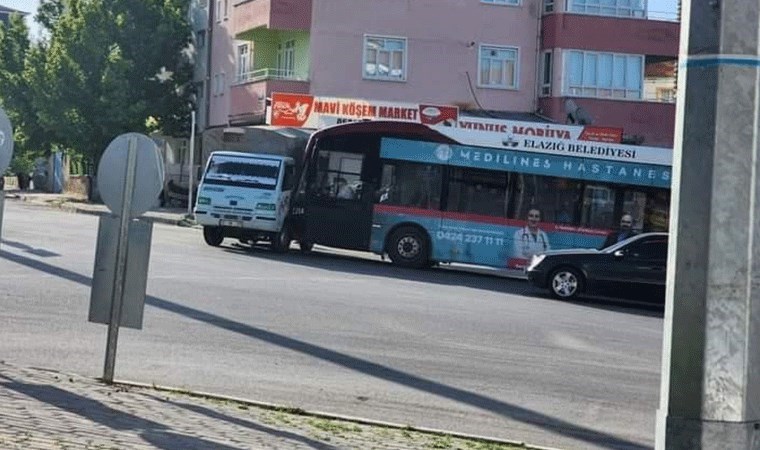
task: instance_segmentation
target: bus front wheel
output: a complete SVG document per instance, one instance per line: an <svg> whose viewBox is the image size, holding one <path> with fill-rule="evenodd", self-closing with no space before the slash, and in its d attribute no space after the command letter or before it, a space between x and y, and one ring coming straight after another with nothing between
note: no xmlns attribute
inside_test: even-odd
<svg viewBox="0 0 760 450"><path fill-rule="evenodd" d="M204 226L203 231L203 236L205 241L208 245L216 247L220 246L224 239L223 230L219 227Z"/></svg>
<svg viewBox="0 0 760 450"><path fill-rule="evenodd" d="M401 227L393 232L388 241L387 253L393 263L404 267L417 268L422 268L429 265L429 248L428 241L423 231L415 227Z"/></svg>

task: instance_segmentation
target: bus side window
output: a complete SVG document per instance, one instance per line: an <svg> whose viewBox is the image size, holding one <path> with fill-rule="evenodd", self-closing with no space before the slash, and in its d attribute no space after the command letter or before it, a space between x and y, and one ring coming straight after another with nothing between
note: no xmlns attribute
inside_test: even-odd
<svg viewBox="0 0 760 450"><path fill-rule="evenodd" d="M292 190L294 186L295 176L295 167L291 164L287 164L285 168L282 190L287 191Z"/></svg>

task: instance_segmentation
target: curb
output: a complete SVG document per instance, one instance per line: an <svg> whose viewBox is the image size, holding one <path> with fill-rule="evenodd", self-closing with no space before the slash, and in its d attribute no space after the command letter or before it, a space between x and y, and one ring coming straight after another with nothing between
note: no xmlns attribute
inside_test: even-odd
<svg viewBox="0 0 760 450"><path fill-rule="evenodd" d="M6 194L6 198L18 200L27 203L35 205L58 209L67 212L97 216L106 216L112 214L108 211L92 209L78 206L69 202L58 203L52 202L38 201L22 195L16 194ZM184 217L176 219L151 215L151 211L142 217L151 222L175 226L179 226L189 228L195 228L196 225L188 223Z"/></svg>
<svg viewBox="0 0 760 450"><path fill-rule="evenodd" d="M330 420L336 420L371 426L393 429L411 431L439 436L446 436L492 444L498 444L524 448L528 450L562 450L557 448L533 445L520 441L502 439L486 436L455 432L431 428L406 425L352 416L316 411L310 411L295 407L285 406L267 402L258 401L237 397L190 390L154 384L150 384L123 380L114 380L113 385L117 386L141 388L204 399L231 402L263 409L277 411L304 416ZM101 378L95 378L96 381L106 384Z"/></svg>

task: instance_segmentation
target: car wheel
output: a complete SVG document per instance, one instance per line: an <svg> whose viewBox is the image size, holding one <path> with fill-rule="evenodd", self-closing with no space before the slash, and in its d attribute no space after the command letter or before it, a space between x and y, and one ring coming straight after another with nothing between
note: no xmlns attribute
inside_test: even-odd
<svg viewBox="0 0 760 450"><path fill-rule="evenodd" d="M388 241L388 247L387 252L390 258L393 263L404 267L419 268L425 267L429 265L429 247L427 238L423 231L415 227L401 227L392 233Z"/></svg>
<svg viewBox="0 0 760 450"><path fill-rule="evenodd" d="M272 241L272 247L275 252L280 253L284 253L288 251L290 247L292 241L290 233L289 227L286 225L282 227L281 231L275 234Z"/></svg>
<svg viewBox="0 0 760 450"><path fill-rule="evenodd" d="M300 252L303 254L310 254L313 249L314 244L310 241L298 241Z"/></svg>
<svg viewBox="0 0 760 450"><path fill-rule="evenodd" d="M205 241L208 245L216 247L220 246L224 239L224 235L222 229L219 227L213 227L207 226L203 228L203 236Z"/></svg>
<svg viewBox="0 0 760 450"><path fill-rule="evenodd" d="M570 267L564 267L553 271L550 277L550 288L553 296L560 299L575 299L582 291L584 282L583 277L578 270Z"/></svg>

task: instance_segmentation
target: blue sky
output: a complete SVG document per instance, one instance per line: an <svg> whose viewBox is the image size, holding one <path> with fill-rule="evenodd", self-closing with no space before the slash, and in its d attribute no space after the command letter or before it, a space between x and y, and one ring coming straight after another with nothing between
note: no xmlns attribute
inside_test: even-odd
<svg viewBox="0 0 760 450"><path fill-rule="evenodd" d="M39 33L39 27L33 21L32 17L38 8L39 0L0 0L0 4L11 8L30 13L30 16L27 16L27 22L31 29L32 36L36 37ZM670 18L675 17L678 0L648 0L648 9L653 17L657 18L666 17Z"/></svg>

